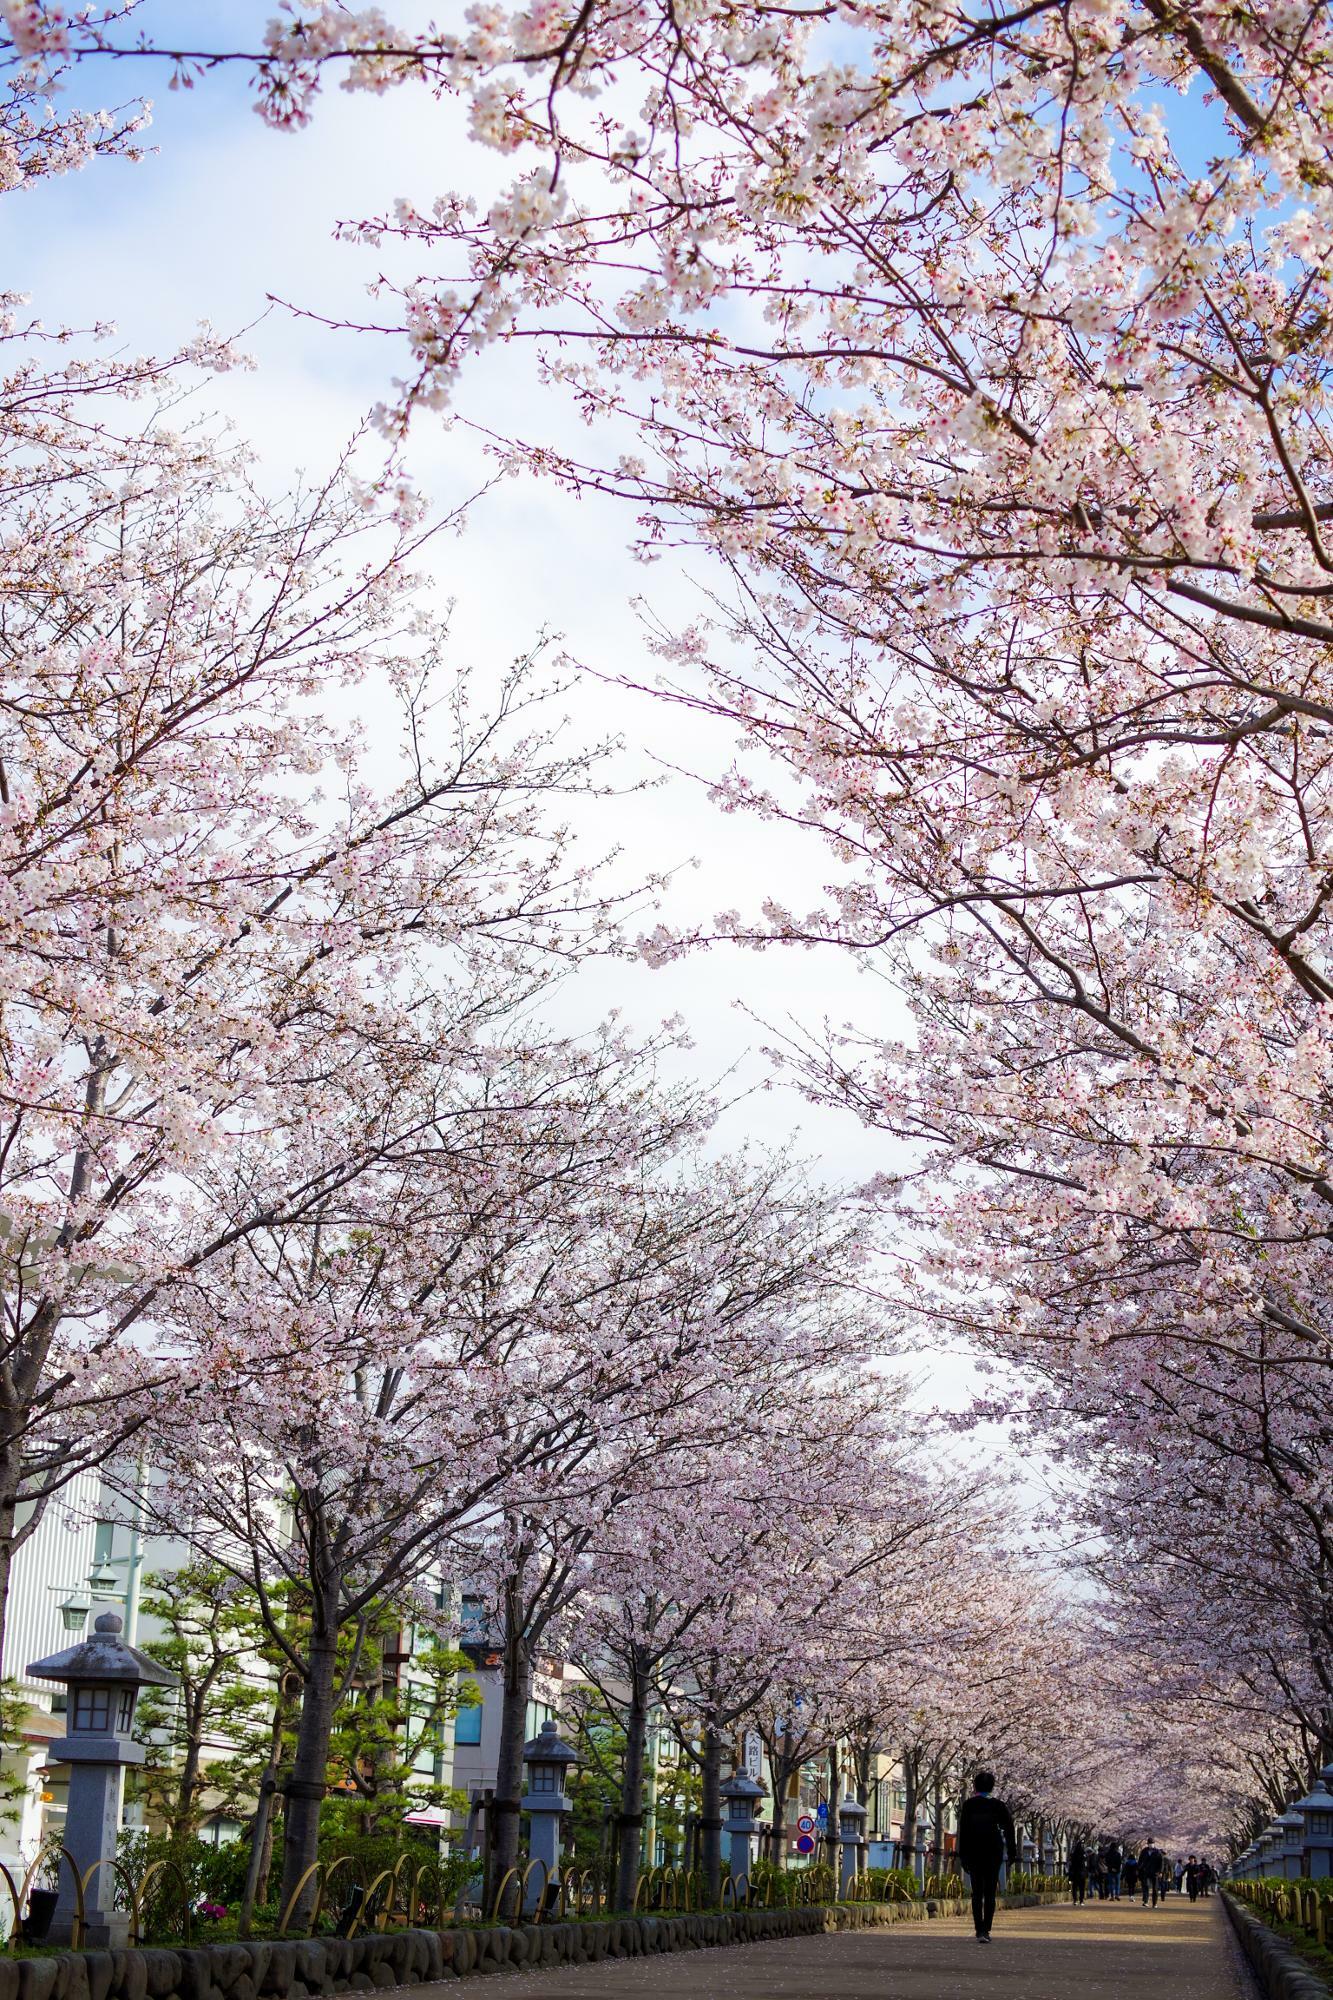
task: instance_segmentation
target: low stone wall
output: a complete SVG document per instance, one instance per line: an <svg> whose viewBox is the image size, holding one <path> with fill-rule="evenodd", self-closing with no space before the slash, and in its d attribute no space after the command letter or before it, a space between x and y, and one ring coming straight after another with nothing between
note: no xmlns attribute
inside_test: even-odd
<svg viewBox="0 0 1333 2000"><path fill-rule="evenodd" d="M1248 1959L1268 2000L1329 2000L1330 1988L1281 1938L1260 1921L1247 1905L1223 1890L1222 1900Z"/></svg>
<svg viewBox="0 0 1333 2000"><path fill-rule="evenodd" d="M218 1944L178 1949L148 1948L0 1958L0 2000L314 2000L314 1996L368 1992L505 1969L573 1964L886 1926L965 1912L962 1900L932 1899L930 1903L816 1905L792 1910L764 1909L505 1926L370 1933L351 1940L325 1939ZM1002 1899L1002 1907L1022 1907L1054 1899L1034 1894Z"/></svg>

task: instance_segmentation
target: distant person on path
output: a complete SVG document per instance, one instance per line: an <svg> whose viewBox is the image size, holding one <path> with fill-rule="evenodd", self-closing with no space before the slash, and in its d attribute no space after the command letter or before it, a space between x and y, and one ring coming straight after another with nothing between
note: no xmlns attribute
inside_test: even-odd
<svg viewBox="0 0 1333 2000"><path fill-rule="evenodd" d="M1205 1861L1200 1864L1200 1892L1205 1897L1211 1894L1218 1881L1217 1870L1209 1863Z"/></svg>
<svg viewBox="0 0 1333 2000"><path fill-rule="evenodd" d="M1106 1846L1105 1855L1108 1893L1111 1900L1121 1900L1121 1874L1124 1863L1124 1851L1120 1841L1113 1840Z"/></svg>
<svg viewBox="0 0 1333 2000"><path fill-rule="evenodd" d="M1162 1881L1166 1858L1161 1849L1156 1846L1151 1837L1138 1855L1139 1878L1143 1905L1148 1906L1151 1892L1151 1905L1156 1908L1161 1892L1160 1885Z"/></svg>
<svg viewBox="0 0 1333 2000"><path fill-rule="evenodd" d="M973 1917L978 1941L988 1943L994 1916L1000 1870L1007 1856L1010 1867L1017 1864L1017 1841L1010 1808L993 1797L995 1779L992 1773L983 1769L975 1774L973 1792L959 1811L957 1845L959 1859L970 1880Z"/></svg>
<svg viewBox="0 0 1333 2000"><path fill-rule="evenodd" d="M1121 1874L1121 1881L1123 1890L1126 1895L1133 1898L1137 1884L1137 1860L1133 1853L1128 1853L1125 1858Z"/></svg>
<svg viewBox="0 0 1333 2000"><path fill-rule="evenodd" d="M1071 1888L1072 1901L1074 1905L1082 1905L1086 1900L1087 1858L1083 1840L1076 1839L1069 1853L1067 1872Z"/></svg>
<svg viewBox="0 0 1333 2000"><path fill-rule="evenodd" d="M1201 1879L1202 1871L1195 1856L1190 1854L1184 1868L1184 1882L1190 1903L1197 1901L1201 1890Z"/></svg>

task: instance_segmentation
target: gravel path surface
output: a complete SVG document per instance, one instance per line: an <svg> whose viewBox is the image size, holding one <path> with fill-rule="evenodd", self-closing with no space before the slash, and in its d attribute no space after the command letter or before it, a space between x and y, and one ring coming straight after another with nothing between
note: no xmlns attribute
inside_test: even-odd
<svg viewBox="0 0 1333 2000"><path fill-rule="evenodd" d="M1001 2000L1257 2000L1258 1993L1221 1906L1213 1898L1192 1906L1174 1898L1154 1912L1130 1902L1000 1912L990 1946L977 1945L967 1920L951 1919L863 1932L494 1975L477 1980L479 2000L614 2000L642 1994L644 2000L974 2000L990 1994ZM412 2000L458 2000L458 1981L414 1988Z"/></svg>

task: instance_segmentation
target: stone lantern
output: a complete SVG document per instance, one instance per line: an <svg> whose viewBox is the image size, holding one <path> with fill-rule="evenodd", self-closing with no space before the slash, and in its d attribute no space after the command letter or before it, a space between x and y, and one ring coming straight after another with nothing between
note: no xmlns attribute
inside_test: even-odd
<svg viewBox="0 0 1333 2000"><path fill-rule="evenodd" d="M28 1676L64 1684L68 1692L65 1737L48 1745L48 1761L70 1765L64 1845L80 1876L87 1876L96 1863L116 1858L121 1818L123 1771L145 1762L146 1750L131 1737L138 1694L143 1686L176 1687L178 1678L121 1638L122 1620L116 1612L105 1612L96 1619L92 1635L78 1645L28 1665ZM129 1916L114 1909L115 1877L109 1866L96 1869L84 1893L84 1945L95 1948L121 1948L127 1943ZM68 1865L60 1870L57 1901L49 1935L53 1943L71 1943L79 1903Z"/></svg>
<svg viewBox="0 0 1333 2000"><path fill-rule="evenodd" d="M530 1816L529 1852L532 1861L545 1863L547 1887L559 1880L561 1816L572 1811L572 1803L563 1786L577 1768L577 1751L560 1737L556 1721L544 1721L538 1735L525 1744L522 1755L527 1772L527 1788L520 1805ZM543 1893L534 1875L529 1881L524 1898L525 1914L536 1909Z"/></svg>
<svg viewBox="0 0 1333 2000"><path fill-rule="evenodd" d="M750 1876L752 1864L752 1842L758 1805L765 1795L764 1786L744 1772L738 1771L720 1785L719 1792L727 1810L723 1828L729 1838L729 1866L733 1882Z"/></svg>
<svg viewBox="0 0 1333 2000"><path fill-rule="evenodd" d="M1333 1876L1333 1797L1325 1773L1321 1772L1314 1782L1308 1794L1294 1803L1289 1811L1301 1817L1303 1825L1302 1855L1303 1859L1302 1873L1310 1878L1322 1880Z"/></svg>
<svg viewBox="0 0 1333 2000"><path fill-rule="evenodd" d="M1256 1843L1259 1863L1258 1871L1261 1878L1268 1879L1277 1873L1275 1857L1282 1838L1281 1830L1271 1821L1268 1826L1261 1832Z"/></svg>
<svg viewBox="0 0 1333 2000"><path fill-rule="evenodd" d="M1293 1881L1299 1879L1303 1871L1304 1820L1302 1814L1292 1807L1274 1822L1280 1830L1281 1842L1278 1852L1277 1874L1282 1879Z"/></svg>
<svg viewBox="0 0 1333 2000"><path fill-rule="evenodd" d="M928 1851L933 1831L931 1822L923 1817L919 1817L911 1830L913 1845L912 1853L913 1867L919 1883L923 1888L928 1870Z"/></svg>
<svg viewBox="0 0 1333 2000"><path fill-rule="evenodd" d="M868 1816L867 1809L852 1797L844 1797L837 1809L840 1854L839 1894L844 1898L850 1897L858 1873L859 1853L864 1837L865 1826Z"/></svg>

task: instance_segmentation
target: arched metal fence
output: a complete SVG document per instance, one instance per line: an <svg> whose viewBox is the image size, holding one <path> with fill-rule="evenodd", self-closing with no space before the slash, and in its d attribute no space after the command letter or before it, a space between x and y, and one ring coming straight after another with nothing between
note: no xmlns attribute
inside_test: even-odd
<svg viewBox="0 0 1333 2000"><path fill-rule="evenodd" d="M450 1898L443 1869L406 1853L368 1880L359 1858L348 1854L308 1867L278 1915L277 1937L314 1933L322 1923L349 1939L365 1929L446 1928L461 1921L464 1892ZM602 1866L566 1867L555 1878L539 1858L506 1870L480 1919L494 1923L567 1921L623 1914L687 1914L714 1908L703 1871L664 1864L639 1873L630 1913L616 1911L616 1871ZM0 1881L10 1904L9 1949L22 1940L24 1914L35 1886L56 1885L67 1870L75 1903L72 1946L82 1943L89 1887L100 1870L110 1870L116 1881L115 1905L125 1912L130 1945L168 1939L192 1942L192 1895L184 1869L170 1856L155 1860L136 1878L121 1859L102 1859L81 1874L68 1850L56 1839L45 1844L20 1881L0 1862ZM749 1876L723 1875L720 1906L724 1911L803 1907L835 1901L918 1900L907 1888L891 1879L881 1884L863 1871L841 1892L828 1863L788 1872L761 1861ZM961 1896L967 1885L954 1873L927 1877L925 1897ZM1279 1892L1283 1885L1261 1884L1255 1887Z"/></svg>

